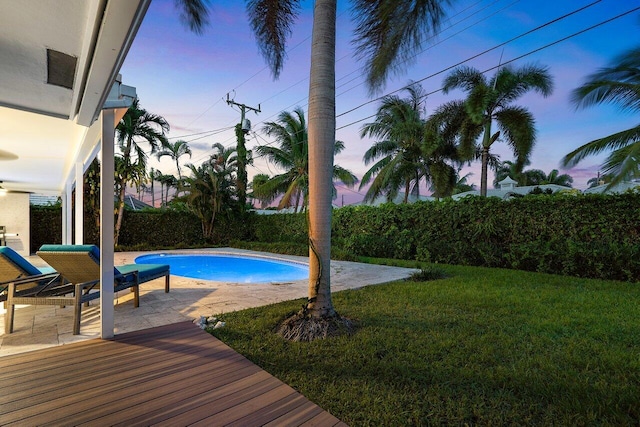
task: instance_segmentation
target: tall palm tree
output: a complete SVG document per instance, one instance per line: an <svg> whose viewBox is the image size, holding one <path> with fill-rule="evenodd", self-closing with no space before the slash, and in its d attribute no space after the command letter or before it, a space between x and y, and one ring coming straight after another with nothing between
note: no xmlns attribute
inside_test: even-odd
<svg viewBox="0 0 640 427"><path fill-rule="evenodd" d="M501 137L512 149L516 158L517 170L521 170L526 163L534 145L536 134L534 118L526 108L512 104L519 98L529 91L534 91L545 97L551 94L553 87L552 79L546 67L527 65L520 68L503 67L489 80L477 69L470 67L460 67L451 72L445 79L442 92L447 93L454 89L461 89L468 94L463 105L473 124L481 128L482 138L481 145L481 196L486 196L488 165L491 145ZM476 143L471 138L460 141L467 146ZM499 130L494 133L491 126L495 120ZM467 136L473 136L477 132L470 132Z"/></svg>
<svg viewBox="0 0 640 427"><path fill-rule="evenodd" d="M335 318L336 314L331 300L330 275L333 157L335 149L335 74L336 18L337 0L316 0L314 4L309 92L309 234L310 259L309 298L299 317L304 324L304 319ZM452 0L419 0L408 2L393 0L353 0L353 15L356 21L355 44L358 55L363 61L370 90L381 88L390 71L399 71L411 58L413 53L420 51L424 34L436 31L444 16L444 7ZM248 0L247 7L251 24L261 50L275 77L279 75L285 58L287 37L291 34L291 27L300 10L300 0ZM196 31L207 23L206 0L177 0L187 21Z"/></svg>
<svg viewBox="0 0 640 427"><path fill-rule="evenodd" d="M121 120L116 128L116 135L121 155L122 163L117 184L118 192L118 205L114 241L117 246L123 217L126 185L134 180L136 176L136 171L146 170L147 153L143 144L149 149L150 153L155 153L160 145L167 143L166 134L169 130L169 125L163 117L151 113L140 107L139 100L135 99Z"/></svg>
<svg viewBox="0 0 640 427"><path fill-rule="evenodd" d="M156 154L158 161L164 156L168 156L175 161L177 171L178 175L178 192L181 186L183 177L182 177L180 164L179 161L180 157L187 155L191 158L192 152L186 141L182 140L178 140L173 143L168 142L164 144L162 149Z"/></svg>
<svg viewBox="0 0 640 427"><path fill-rule="evenodd" d="M282 112L277 122L267 122L262 130L270 137L274 137L278 143L278 147L269 145L259 146L255 149L258 155L263 156L269 161L285 171L268 179L261 187L261 191L274 197L282 194L278 209L294 206L296 213L300 206L306 207L308 202L309 184L309 175L308 134L304 111L298 107L292 112ZM357 181L357 177L349 171L337 165L333 165L333 173L332 180L338 180L351 188ZM334 149L334 154L339 154L344 148L344 142L335 140ZM332 201L337 195L337 191L332 183Z"/></svg>
<svg viewBox="0 0 640 427"><path fill-rule="evenodd" d="M635 113L640 112L640 45L623 53L612 61L610 65L587 77L584 84L573 91L572 100L576 107L583 108L597 104L608 103L616 104L624 111ZM575 165L588 156L606 151L612 150L602 166L605 174L613 177L607 186L611 187L626 179L630 179L640 175L640 124L629 129L621 131L611 135L591 141L579 147L565 156L562 161L563 166L570 167Z"/></svg>

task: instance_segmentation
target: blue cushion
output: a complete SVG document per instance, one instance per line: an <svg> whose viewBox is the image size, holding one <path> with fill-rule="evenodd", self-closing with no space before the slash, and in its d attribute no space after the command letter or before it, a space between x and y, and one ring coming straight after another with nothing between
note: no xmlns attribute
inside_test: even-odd
<svg viewBox="0 0 640 427"><path fill-rule="evenodd" d="M7 258L21 269L30 276L43 274L40 270L31 264L20 255L12 249L3 245L0 249L0 253Z"/></svg>
<svg viewBox="0 0 640 427"><path fill-rule="evenodd" d="M118 266L116 267L119 272L123 274L126 274L134 271L138 271L138 276L140 281L144 281L149 277L159 277L164 275L169 272L169 266L161 264L128 264L126 265Z"/></svg>

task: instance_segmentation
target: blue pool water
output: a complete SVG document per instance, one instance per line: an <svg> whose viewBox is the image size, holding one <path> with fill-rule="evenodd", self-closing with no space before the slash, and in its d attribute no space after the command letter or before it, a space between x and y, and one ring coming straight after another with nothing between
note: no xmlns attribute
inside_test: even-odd
<svg viewBox="0 0 640 427"><path fill-rule="evenodd" d="M138 257L134 260L138 264L168 264L172 275L177 275L191 278L218 281L241 283L263 283L301 280L307 278L309 273L307 265L272 259L248 257L234 255L212 254L189 254L185 255L163 254L152 254Z"/></svg>

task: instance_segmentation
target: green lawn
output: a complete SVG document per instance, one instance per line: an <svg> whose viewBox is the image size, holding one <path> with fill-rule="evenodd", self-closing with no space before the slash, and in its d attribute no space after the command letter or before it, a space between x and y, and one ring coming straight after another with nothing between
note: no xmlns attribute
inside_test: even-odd
<svg viewBox="0 0 640 427"><path fill-rule="evenodd" d="M508 270L440 265L449 278L423 282L399 282L334 293L334 303L340 314L355 320L359 328L354 335L307 343L288 343L272 332L277 323L302 305L302 300L221 315L227 326L212 332L220 339L333 414L352 426L459 424L498 425L638 425L640 421L640 284L573 278Z"/></svg>

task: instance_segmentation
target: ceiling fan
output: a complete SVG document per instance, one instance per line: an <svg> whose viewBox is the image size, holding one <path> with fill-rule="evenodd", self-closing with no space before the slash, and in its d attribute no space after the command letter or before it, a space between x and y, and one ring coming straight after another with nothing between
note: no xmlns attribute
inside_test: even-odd
<svg viewBox="0 0 640 427"><path fill-rule="evenodd" d="M16 194L29 194L34 193L30 191L12 190L8 189L3 186L4 181L0 181L0 197L5 195L9 193Z"/></svg>
<svg viewBox="0 0 640 427"><path fill-rule="evenodd" d="M8 151L2 150L0 148L0 161L5 161L14 160L18 159L18 156L15 154Z"/></svg>

